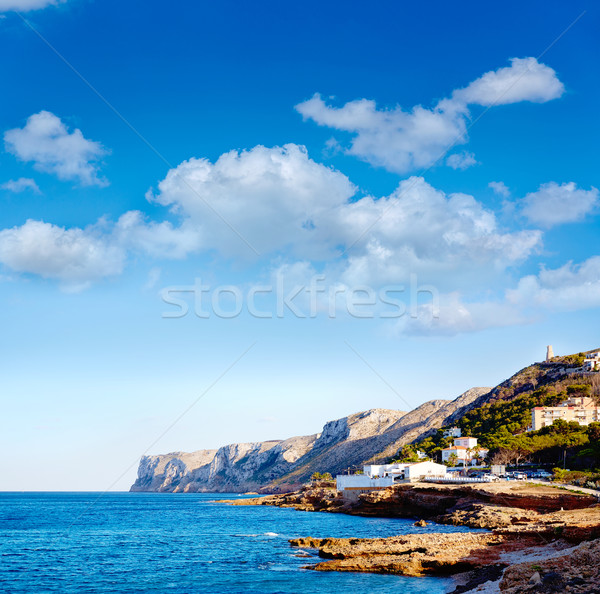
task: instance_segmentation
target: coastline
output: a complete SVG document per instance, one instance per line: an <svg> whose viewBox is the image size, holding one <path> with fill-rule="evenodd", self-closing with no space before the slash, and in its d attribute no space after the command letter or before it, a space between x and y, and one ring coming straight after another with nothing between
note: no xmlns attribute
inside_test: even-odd
<svg viewBox="0 0 600 594"><path fill-rule="evenodd" d="M291 547L314 550L320 561L304 567L317 571L343 571L385 573L409 576L454 576L456 584L455 594L472 591L513 593L533 591L588 593L600 580L597 560L600 556L600 505L595 497L550 486L528 483L501 483L466 485L440 485L428 483L413 483L361 494L351 500L346 499L334 488L326 486L305 487L292 493L229 501L233 505L262 505L366 516L414 518L417 524L432 522L479 529L483 531L447 534L435 532L369 539L313 538L309 536L290 540Z"/></svg>

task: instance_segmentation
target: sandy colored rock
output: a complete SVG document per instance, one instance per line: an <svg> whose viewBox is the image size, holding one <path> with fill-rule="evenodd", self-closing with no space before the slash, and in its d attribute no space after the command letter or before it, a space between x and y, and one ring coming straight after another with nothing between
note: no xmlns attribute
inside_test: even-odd
<svg viewBox="0 0 600 594"><path fill-rule="evenodd" d="M504 594L519 594L525 592L571 592L581 594L589 594L600 592L600 539L583 543L567 551L562 555L546 559L541 559L531 562L513 564L506 569L499 585L500 591ZM539 579L531 579L537 574Z"/></svg>
<svg viewBox="0 0 600 594"><path fill-rule="evenodd" d="M329 560L307 567L319 571L355 571L381 573L393 573L410 576L435 575L449 575L500 563L503 552L523 550L539 544L535 537L523 537L516 535L499 535L487 533L458 533L444 534L434 533L432 534L415 534L376 539L341 539L331 538L325 539L303 538L290 540L291 545L303 548L316 548L320 557Z"/></svg>
<svg viewBox="0 0 600 594"><path fill-rule="evenodd" d="M405 535L382 539L319 539L308 537L290 541L293 546L316 549L322 561L308 567L318 571L353 571L410 575L460 575L455 594L467 592L498 593L502 576L504 588L512 594L529 591L592 593L597 591L589 588L595 575L587 565L587 559L592 557L598 542L578 544L587 540L600 538L600 506L594 497L543 485L505 482L501 483L462 485L441 485L422 483L400 485L361 495L356 503L347 502L333 487L304 488L292 493L232 501L236 505L263 505L287 507L309 511L322 511L372 516L420 518L417 523L429 523L424 518L437 522L493 530L486 533L419 534ZM564 550L580 551L579 555L573 558L573 572L565 577L561 569ZM540 583L528 583L537 570L540 575ZM595 561L600 565L600 556Z"/></svg>

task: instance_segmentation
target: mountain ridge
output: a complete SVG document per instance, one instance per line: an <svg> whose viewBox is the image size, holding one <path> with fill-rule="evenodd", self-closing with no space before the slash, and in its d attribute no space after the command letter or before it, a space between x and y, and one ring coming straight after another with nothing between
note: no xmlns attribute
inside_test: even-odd
<svg viewBox="0 0 600 594"><path fill-rule="evenodd" d="M292 437L285 440L270 440L259 442L229 444L217 449L180 452L151 456L143 456L140 461L137 478L130 490L157 492L215 492L282 491L297 487L307 481L314 472L340 473L349 468L384 460L397 452L400 448L448 423L456 414L471 407L473 402L490 392L491 388L471 388L453 400L431 400L408 412L377 408L352 414L326 423L321 432L313 435Z"/></svg>

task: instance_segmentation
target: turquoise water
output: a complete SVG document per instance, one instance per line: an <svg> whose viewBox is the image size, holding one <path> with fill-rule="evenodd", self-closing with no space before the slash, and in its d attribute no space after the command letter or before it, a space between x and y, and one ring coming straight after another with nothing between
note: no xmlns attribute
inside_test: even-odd
<svg viewBox="0 0 600 594"><path fill-rule="evenodd" d="M437 594L448 591L451 581L444 578L411 578L387 575L317 572L302 569L311 559L295 557L298 551L290 547L287 539L300 536L331 537L384 537L402 533L436 531L454 532L464 530L448 526L414 527L409 519L363 518L338 514L300 512L290 509L226 505L217 499L237 498L238 495L113 493L101 496L91 493L0 493L0 591L13 593L70 592L183 592L272 593L389 592Z"/></svg>

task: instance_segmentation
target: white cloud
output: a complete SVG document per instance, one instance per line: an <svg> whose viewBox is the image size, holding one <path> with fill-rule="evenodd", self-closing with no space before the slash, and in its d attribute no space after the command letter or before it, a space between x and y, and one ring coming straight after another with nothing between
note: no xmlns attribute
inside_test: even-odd
<svg viewBox="0 0 600 594"><path fill-rule="evenodd" d="M310 118L318 124L354 134L346 152L370 163L400 173L431 166L443 157L453 146L465 144L468 140L467 127L470 104L489 105L513 103L519 101L544 102L560 96L565 89L553 70L533 58L515 59L511 59L511 66L487 73L463 89L455 90L449 99L440 100L431 110L418 105L407 111L398 106L390 109L379 109L373 100L362 99L351 101L340 107L329 106L318 93L295 107L305 120Z"/></svg>
<svg viewBox="0 0 600 594"><path fill-rule="evenodd" d="M564 86L552 68L540 63L533 57L520 59L512 57L510 66L486 73L463 89L454 92L453 99L461 101L467 104L477 104L485 106L502 105L525 101L540 103L546 102L560 97L564 92Z"/></svg>
<svg viewBox="0 0 600 594"><path fill-rule="evenodd" d="M59 280L66 287L74 290L84 288L94 281L106 277L121 274L124 265L125 254L120 246L112 244L110 240L103 236L101 229L91 227L86 229L76 228L68 229L40 221L28 220L24 225L0 231L0 262L16 272L30 273L46 278Z"/></svg>
<svg viewBox="0 0 600 594"><path fill-rule="evenodd" d="M473 153L469 152L464 152L460 153L455 153L448 156L446 160L446 164L452 168L456 170L464 170L474 165L478 164Z"/></svg>
<svg viewBox="0 0 600 594"><path fill-rule="evenodd" d="M503 298L479 301L467 300L457 292L440 295L438 307L426 303L419 306L416 317L406 316L400 319L396 329L399 333L422 335L453 335L461 333L480 331L487 328L508 326L530 323L542 316L558 312L577 311L600 307L600 256L594 256L577 265L570 263L556 269L543 269L536 275L529 275L520 279L515 288L506 290Z"/></svg>
<svg viewBox="0 0 600 594"><path fill-rule="evenodd" d="M510 195L510 190L504 182L495 182L493 181L488 184L488 187L492 189L494 193L504 198L508 198Z"/></svg>
<svg viewBox="0 0 600 594"><path fill-rule="evenodd" d="M547 228L566 223L581 221L588 215L597 211L600 204L599 193L597 189L593 187L589 190L578 189L574 182L566 183L560 185L554 182L550 182L540 186L538 191L527 194L521 202L522 213L529 221Z"/></svg>
<svg viewBox="0 0 600 594"><path fill-rule="evenodd" d="M527 230L512 233L504 232L499 228L494 214L471 196L463 194L446 194L428 184L421 178L414 177L403 181L389 197L376 200L365 198L348 205L342 212L346 242L353 241L369 228L368 241L352 250L344 277L347 283L370 282L374 284L406 280L411 272L417 273L423 282L460 283L461 279L481 280L525 259L540 248L542 235L539 231Z"/></svg>
<svg viewBox="0 0 600 594"><path fill-rule="evenodd" d="M6 132L4 138L7 151L24 161L31 161L38 170L54 174L61 180L74 180L85 186L94 185L104 186L108 183L98 175L98 162L107 152L100 143L86 139L78 128L70 133L64 123L55 115L47 111L42 111L29 117L24 128L13 129Z"/></svg>
<svg viewBox="0 0 600 594"><path fill-rule="evenodd" d="M344 174L312 161L303 147L288 143L283 147L267 148L259 145L248 151L224 153L214 164L205 159L190 159L169 172L158 187L159 193L148 198L173 210L184 217L183 232L194 228L202 249L215 250L226 256L253 257L254 253L235 232L240 233L247 242L263 256L288 248L298 254L308 254L317 258L323 257L335 248L335 244L325 223L333 216L332 209L347 202L356 189Z"/></svg>
<svg viewBox="0 0 600 594"><path fill-rule="evenodd" d="M144 215L139 211L128 211L120 217L113 232L115 241L128 249L148 254L153 257L171 259L180 259L193 252L198 251L201 244L201 238L197 230L187 223L175 228L169 221L158 222L146 221Z"/></svg>
<svg viewBox="0 0 600 594"><path fill-rule="evenodd" d="M55 5L66 2L68 0L0 0L0 12L5 11L12 11L23 12L40 9L44 8L51 5Z"/></svg>
<svg viewBox="0 0 600 594"><path fill-rule="evenodd" d="M525 277L520 280L516 289L507 291L507 301L514 305L525 308L542 308L548 311L572 311L596 307L600 307L600 256L594 256L578 265L568 263L559 268L550 270L542 269L538 275L532 275Z"/></svg>
<svg viewBox="0 0 600 594"><path fill-rule="evenodd" d="M438 335L453 336L458 334L481 331L488 328L512 326L527 323L530 319L511 304L495 301L470 303L463 301L459 293L453 292L439 297L439 304L435 306L429 303L419 306L414 316L407 315L400 319L396 326L396 331L401 334L410 335Z"/></svg>
<svg viewBox="0 0 600 594"><path fill-rule="evenodd" d="M0 188L15 193L20 193L26 190L30 190L35 193L41 193L41 192L35 180L28 178L20 178L15 180L10 180L1 185L0 184Z"/></svg>
<svg viewBox="0 0 600 594"><path fill-rule="evenodd" d="M404 180L390 196L378 199L368 196L356 200L355 188L343 174L312 161L301 146L287 145L270 149L260 146L249 151L225 153L213 164L206 160L192 159L171 170L159 185L159 194L149 196L151 200L170 207L183 218L181 227L165 227L164 232L173 243L178 233L183 234L180 253L196 249L215 250L228 257L247 259L255 256L251 249L207 207L207 203L265 257L282 255L309 261L325 261L345 283L354 284L362 282L379 283L405 281L415 271L430 280L443 278L447 282L476 277L482 279L525 259L541 246L541 233L537 231L505 232L498 228L494 214L471 196L460 194L447 195L416 177ZM161 233L146 232L146 251ZM138 217L131 226L137 234L143 231ZM339 258L347 248L350 255Z"/></svg>
<svg viewBox="0 0 600 594"><path fill-rule="evenodd" d="M415 272L420 282L435 283L441 291L472 284L485 287L506 269L522 262L541 247L542 232L535 230L508 232L500 228L494 214L469 194L444 194L416 176L401 182L393 193L385 197L356 197L356 188L343 173L310 160L304 148L293 144L271 148L258 146L248 151L224 153L214 164L205 159L191 159L170 170L148 199L169 208L178 222L150 221L139 211L127 211L112 226L104 221L87 229L64 229L32 220L22 227L1 231L0 261L13 270L64 280L92 280L118 273L123 267L127 253L136 252L158 259L183 258L190 254L213 252L245 262L257 259L255 253L240 239L239 234L257 249L265 262L305 262L313 272L320 266L332 281L343 285L405 283ZM293 268L300 275L308 270ZM106 256L105 266L99 254Z"/></svg>
<svg viewBox="0 0 600 594"><path fill-rule="evenodd" d="M408 112L399 107L392 109L378 109L374 101L363 99L350 102L339 108L328 106L318 93L310 99L295 106L304 118L314 120L317 124L355 133L347 152L377 166L381 166L391 171L403 173L419 168L427 167L443 156L444 152L454 144L462 144L466 142L466 123L464 106L448 101L442 102L432 110L417 106Z"/></svg>

